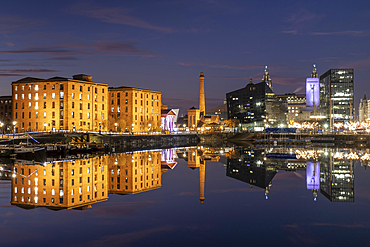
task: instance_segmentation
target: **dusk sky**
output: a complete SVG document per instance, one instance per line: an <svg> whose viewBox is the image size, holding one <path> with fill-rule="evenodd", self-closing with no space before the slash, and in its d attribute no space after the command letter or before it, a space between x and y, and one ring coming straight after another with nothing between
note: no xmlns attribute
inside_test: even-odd
<svg viewBox="0 0 370 247"><path fill-rule="evenodd" d="M172 108L180 108L180 115L185 114L187 109L198 105L199 89L199 72L205 72L206 110L222 104L226 93L244 87L251 76L255 83L260 82L266 64L269 69L275 93L282 94L291 92L304 93L305 78L310 76L313 64L317 64L318 75L335 68L354 68L355 107L357 111L359 99L367 92L370 76L370 2L364 1L228 1L219 0L177 1L120 1L116 0L106 1L25 1L1 1L0 16L0 85L1 95L11 95L11 82L25 77L50 78L56 76L71 78L75 74L90 74L93 81L105 83L113 87L128 86L160 91L162 95L162 102Z"/></svg>

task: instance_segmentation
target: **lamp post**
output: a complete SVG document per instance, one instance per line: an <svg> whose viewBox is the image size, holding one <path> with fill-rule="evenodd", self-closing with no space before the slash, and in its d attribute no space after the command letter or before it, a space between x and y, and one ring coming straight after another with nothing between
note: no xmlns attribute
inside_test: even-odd
<svg viewBox="0 0 370 247"><path fill-rule="evenodd" d="M13 121L13 147L15 144L15 140L14 142L15 136L15 131L16 121Z"/></svg>
<svg viewBox="0 0 370 247"><path fill-rule="evenodd" d="M132 134L134 131L134 124L132 124Z"/></svg>
<svg viewBox="0 0 370 247"><path fill-rule="evenodd" d="M45 122L44 124L44 131L46 131L46 128L47 124Z"/></svg>
<svg viewBox="0 0 370 247"><path fill-rule="evenodd" d="M99 122L99 134L101 134L101 122Z"/></svg>
<svg viewBox="0 0 370 247"><path fill-rule="evenodd" d="M119 124L115 123L114 126L115 124L115 130L117 133L117 125Z"/></svg>

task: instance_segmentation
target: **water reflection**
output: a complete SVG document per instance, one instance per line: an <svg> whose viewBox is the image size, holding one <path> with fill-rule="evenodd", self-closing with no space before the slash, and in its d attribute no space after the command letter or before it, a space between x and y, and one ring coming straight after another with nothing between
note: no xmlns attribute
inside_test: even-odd
<svg viewBox="0 0 370 247"><path fill-rule="evenodd" d="M24 208L29 209L36 207L46 207L53 210L68 209L72 208L77 209L85 209L91 207L91 204L108 199L108 164L109 156L101 156L84 159L80 159L46 163L45 166L41 165L30 165L14 164L14 170L12 182L11 204Z"/></svg>
<svg viewBox="0 0 370 247"><path fill-rule="evenodd" d="M354 161L360 158L361 164L366 170L369 160L365 158L369 150L331 149L288 149L270 148L266 149L236 148L226 148L188 147L190 148L168 149L125 153L94 157L88 157L70 160L51 161L44 163L22 161L4 162L0 167L0 180L12 180L11 197L11 204L28 210L37 207L45 207L52 210L71 209L83 209L90 208L92 204L107 200L110 194L134 194L161 188L162 184L162 176L169 169L175 169L177 164L176 159L184 159L190 169L199 169L199 198L201 203L205 203L206 169L206 163L210 161L224 163L226 171L226 176L249 184L250 188L254 186L260 188L266 199L273 193L273 180L278 172L305 172L306 189L312 191L313 200L317 200L319 193L332 202L354 202Z"/></svg>

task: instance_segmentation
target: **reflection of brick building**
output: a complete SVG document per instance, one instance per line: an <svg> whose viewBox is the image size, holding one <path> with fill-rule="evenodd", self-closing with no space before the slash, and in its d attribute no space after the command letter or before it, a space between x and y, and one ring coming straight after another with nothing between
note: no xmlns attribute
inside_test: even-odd
<svg viewBox="0 0 370 247"><path fill-rule="evenodd" d="M75 75L72 79L57 77L46 79L42 79L27 77L12 83L13 115L13 119L17 122L16 129L20 132L24 131L63 130L107 130L108 108L108 85L94 82L91 81L91 76L81 75Z"/></svg>
<svg viewBox="0 0 370 247"><path fill-rule="evenodd" d="M0 96L0 120L3 124L1 131L1 133L11 132L12 130L12 121L13 117L12 112L12 96Z"/></svg>
<svg viewBox="0 0 370 247"><path fill-rule="evenodd" d="M134 194L162 187L161 186L161 177L162 173L161 168L161 151L148 151L146 152L124 153L108 156L109 172L109 193L126 194Z"/></svg>
<svg viewBox="0 0 370 247"><path fill-rule="evenodd" d="M109 111L109 130L125 132L150 132L160 130L161 119L161 94L160 92L136 88L122 86L117 88L109 88L109 102L110 106Z"/></svg>
<svg viewBox="0 0 370 247"><path fill-rule="evenodd" d="M39 165L26 165L14 164L14 170L17 174L12 180L11 204L24 208L45 207L56 210L61 209L78 208L83 209L91 207L91 203L107 200L108 196L108 159L104 156L99 157L54 163L50 163L45 166Z"/></svg>

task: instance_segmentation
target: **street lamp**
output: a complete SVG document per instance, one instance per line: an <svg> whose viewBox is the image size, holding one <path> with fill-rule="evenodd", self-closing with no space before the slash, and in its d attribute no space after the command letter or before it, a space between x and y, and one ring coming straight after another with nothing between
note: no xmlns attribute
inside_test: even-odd
<svg viewBox="0 0 370 247"><path fill-rule="evenodd" d="M45 122L44 124L44 131L46 131L46 128L47 124Z"/></svg>
<svg viewBox="0 0 370 247"><path fill-rule="evenodd" d="M134 131L134 124L132 124L132 134Z"/></svg>
<svg viewBox="0 0 370 247"><path fill-rule="evenodd" d="M119 124L115 123L114 126L115 124L115 130L117 133L117 125Z"/></svg>
<svg viewBox="0 0 370 247"><path fill-rule="evenodd" d="M15 137L15 131L16 121L13 121L13 147L15 145L14 141Z"/></svg>

